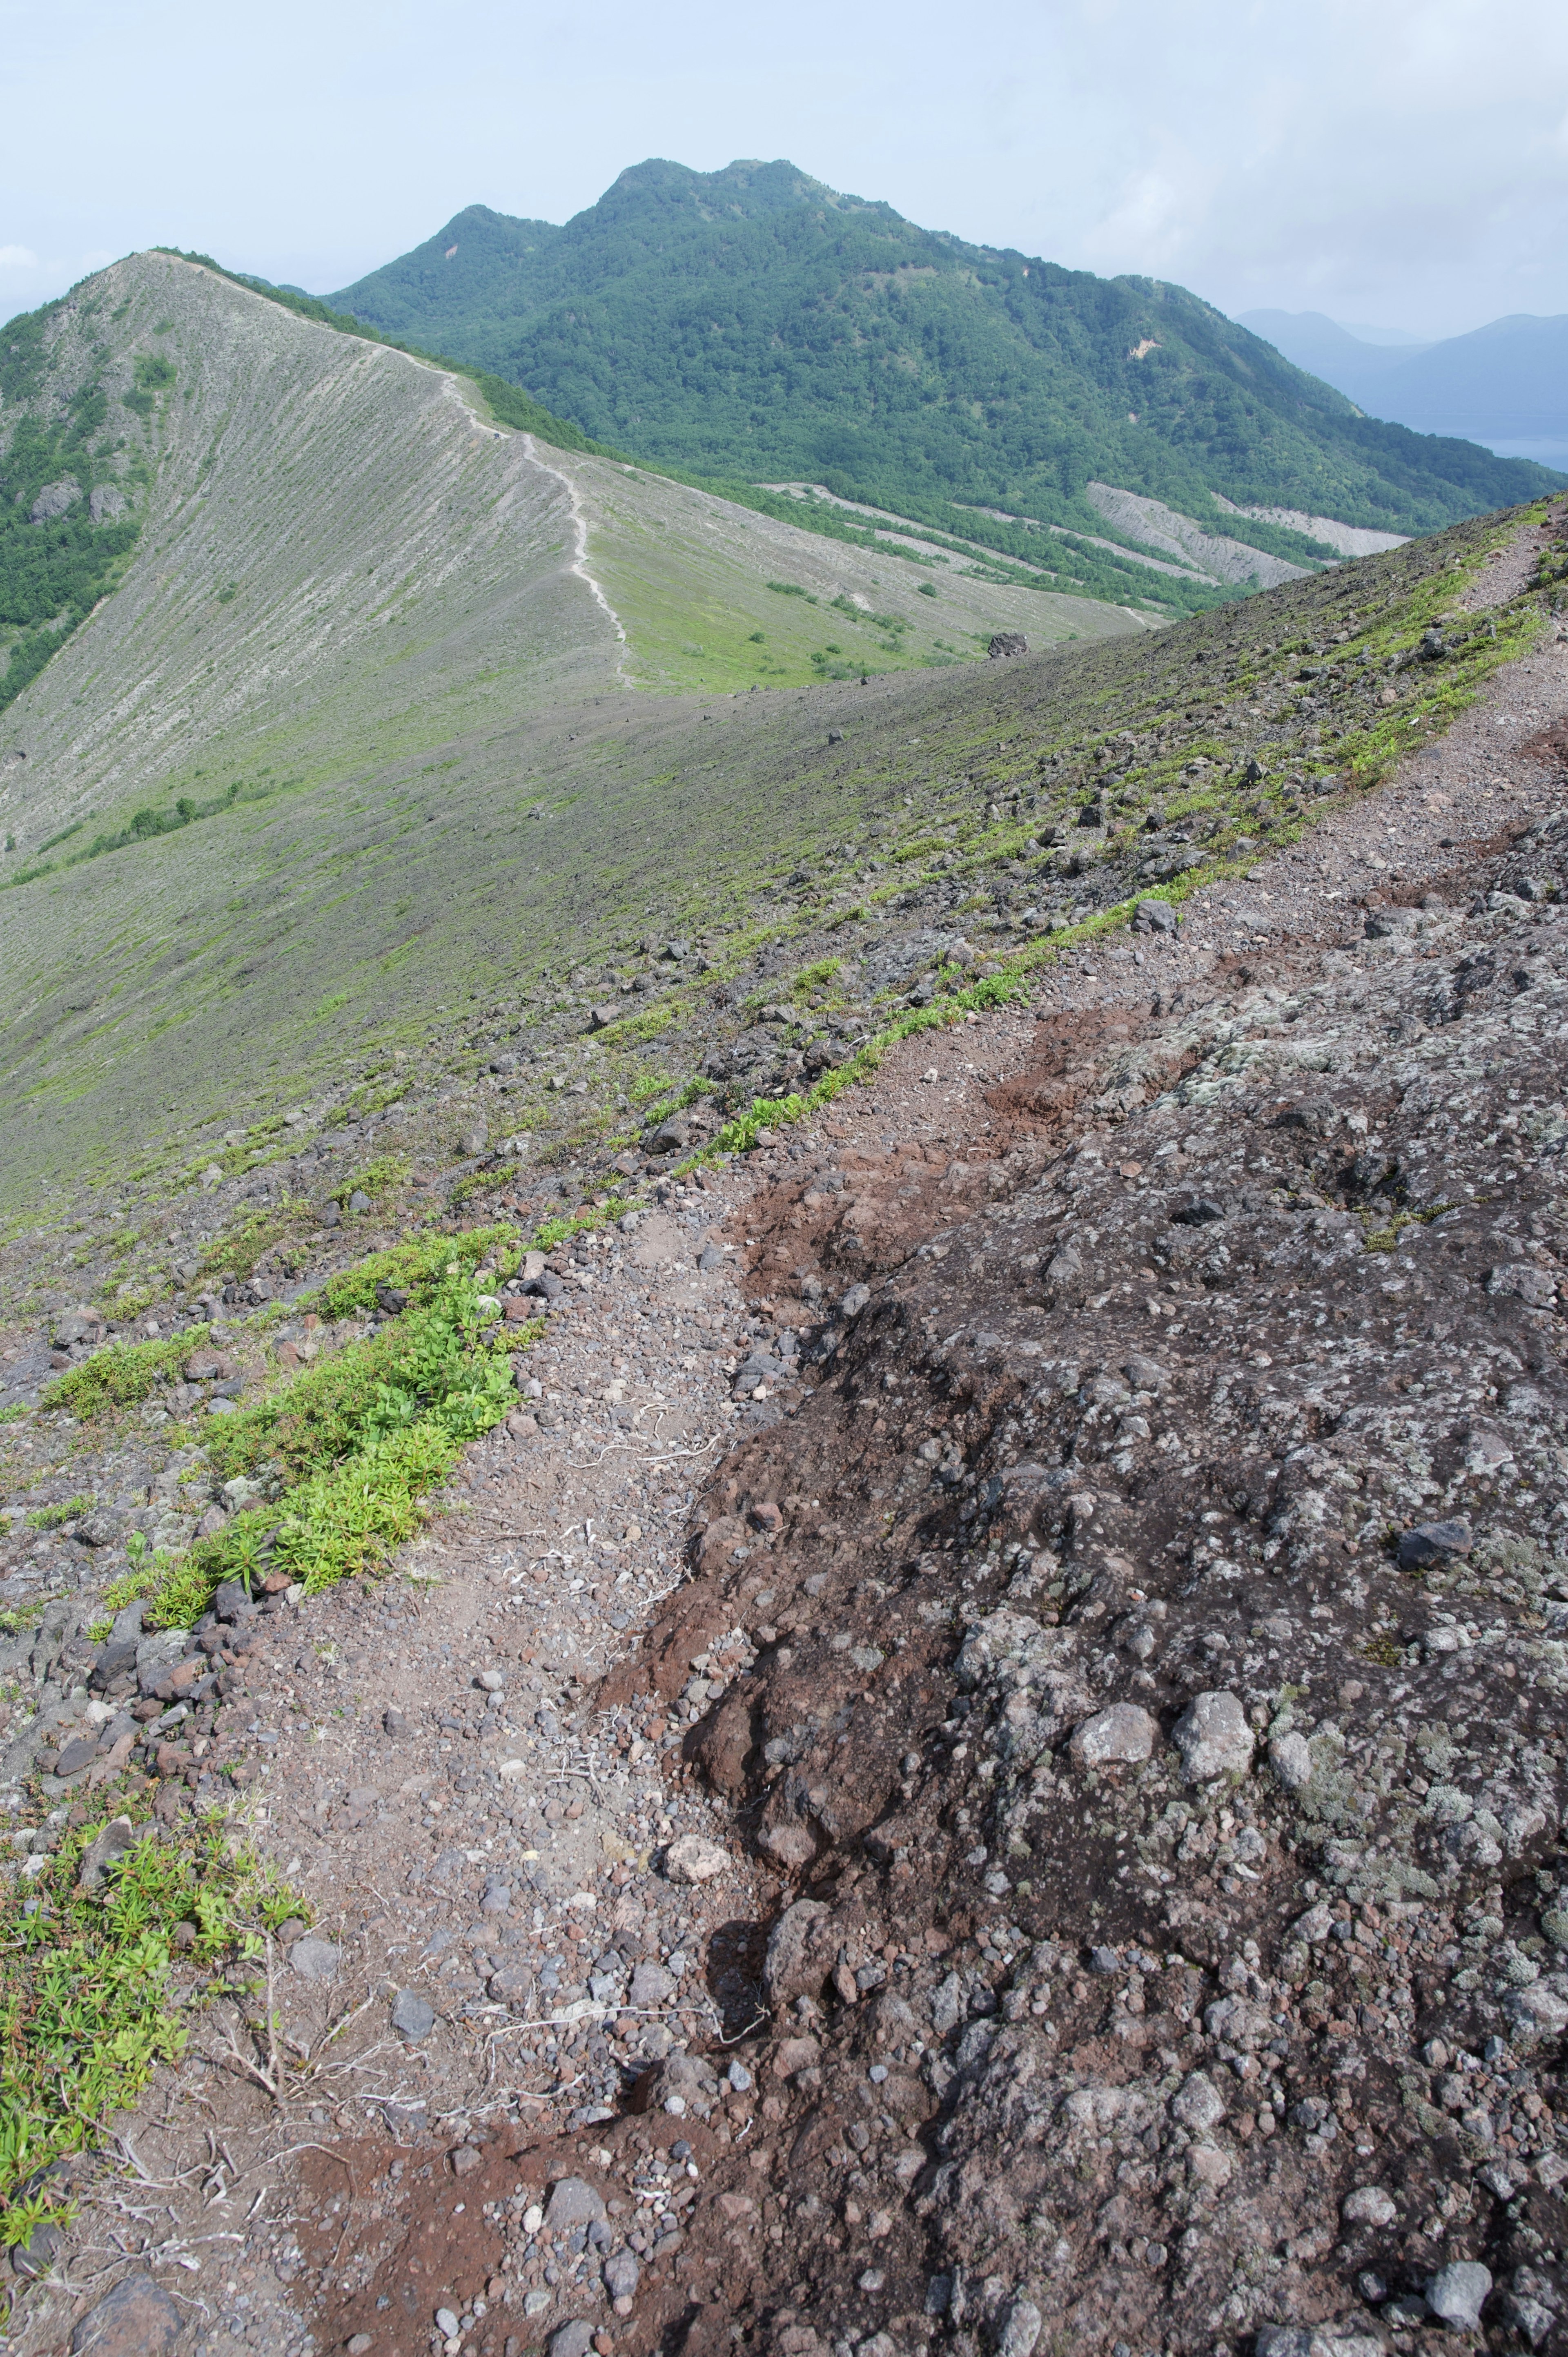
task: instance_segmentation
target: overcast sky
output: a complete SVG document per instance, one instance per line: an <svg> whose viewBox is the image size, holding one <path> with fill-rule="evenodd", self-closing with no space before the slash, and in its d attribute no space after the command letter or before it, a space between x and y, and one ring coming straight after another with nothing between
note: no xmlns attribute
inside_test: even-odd
<svg viewBox="0 0 1568 2357"><path fill-rule="evenodd" d="M188 0L0 0L5 138L0 156L0 318L48 298L103 262L153 242L204 250L228 264L327 293L422 241L468 201L559 222L594 200L625 166L657 154L707 170L738 156L785 157L839 188L886 199L917 223L1104 273L1142 272L1182 282L1231 314L1266 306L1441 336L1513 312L1568 313L1568 9L1551 0L1000 0L970 14L917 0L896 8L800 1L768 11L694 0L562 5L290 0L234 11Z"/></svg>

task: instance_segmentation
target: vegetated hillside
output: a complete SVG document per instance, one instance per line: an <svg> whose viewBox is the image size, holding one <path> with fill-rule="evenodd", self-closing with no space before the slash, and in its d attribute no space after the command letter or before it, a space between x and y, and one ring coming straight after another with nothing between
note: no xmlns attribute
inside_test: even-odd
<svg viewBox="0 0 1568 2357"><path fill-rule="evenodd" d="M253 1217L270 1237L310 1235L322 1195L369 1157L393 1193L448 1157L603 1168L679 1102L713 1124L835 1068L923 974L972 980L1007 957L1043 957L1141 891L1174 888L1325 811L1460 698L1511 640L1467 631L1439 662L1409 666L1411 650L1488 546L1495 523L1476 522L1173 628L806 535L637 469L496 433L444 372L305 321L185 262L152 255L104 274L132 338L164 324L168 364L146 524L125 584L10 710L3 818L17 837L0 967L7 1009L5 1210L16 1222L96 1217L112 1191L166 1204L208 1172L198 1224L211 1249ZM1122 630L1125 639L1004 662L937 662L981 618ZM684 663L704 683L695 696L636 694ZM146 1283L166 1284L160 1211L148 1230Z"/></svg>
<svg viewBox="0 0 1568 2357"><path fill-rule="evenodd" d="M111 367L103 344L94 341L82 352L64 399L47 398L49 356L43 313L10 320L0 339L0 709L20 693L119 576L137 535L137 503L146 482L145 428L167 368L156 346ZM102 310L102 301L89 296L81 307L84 330Z"/></svg>
<svg viewBox="0 0 1568 2357"><path fill-rule="evenodd" d="M1424 434L1461 435L1487 444L1538 445L1556 456L1568 454L1568 316L1510 315L1465 334L1416 349L1369 345L1318 314L1255 312L1241 321L1301 368L1307 368L1375 415L1392 418Z"/></svg>
<svg viewBox="0 0 1568 2357"><path fill-rule="evenodd" d="M921 564L877 545L839 545L621 464L553 449L485 418L477 391L440 369L311 321L188 260L154 253L116 265L9 335L33 350L32 375L0 414L6 467L49 431L81 480L65 522L123 481L141 538L122 583L11 703L0 736L5 994L14 1081L28 1102L14 1121L7 1176L17 1184L122 1151L169 1107L221 1101L241 1069L301 1072L331 1066L348 1028L443 999L492 958L569 952L591 908L617 899L647 852L672 904L745 892L757 867L798 849L801 811L789 800L710 806L722 840L688 833L682 796L661 793L665 738L703 724L630 691L788 686L983 658L997 630L1051 639L1144 630L1138 617L939 553ZM544 838L529 812L581 803L581 716L598 702L596 802ZM114 398L117 422L67 443L88 402ZM110 523L85 526L105 536L96 589L129 553Z"/></svg>
<svg viewBox="0 0 1568 2357"><path fill-rule="evenodd" d="M1184 289L1141 277L1110 280L915 227L886 205L837 194L781 161L702 174L652 160L624 172L607 195L560 230L468 207L424 245L329 298L369 322L496 370L589 432L655 462L751 482L807 477L913 513L950 520L950 501L1001 505L1043 522L1097 528L1081 494L1095 479L1163 499L1199 520L1217 520L1213 492L1240 506L1281 506L1376 529L1419 533L1545 488L1545 476L1456 442L1438 443L1357 416L1351 405ZM1259 545L1303 556L1308 544L1256 528Z"/></svg>

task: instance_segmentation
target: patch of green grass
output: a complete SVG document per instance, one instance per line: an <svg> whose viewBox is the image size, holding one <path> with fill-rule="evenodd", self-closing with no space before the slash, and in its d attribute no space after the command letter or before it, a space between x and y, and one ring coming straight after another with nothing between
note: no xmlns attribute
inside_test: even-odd
<svg viewBox="0 0 1568 2357"><path fill-rule="evenodd" d="M807 995L812 990L822 987L834 979L842 970L842 960L836 957L823 957L808 965L795 975L782 995L798 997Z"/></svg>
<svg viewBox="0 0 1568 2357"><path fill-rule="evenodd" d="M368 1196L374 1206L397 1194L407 1183L412 1172L412 1163L406 1156L389 1154L375 1157L338 1189L335 1199L344 1209L356 1189Z"/></svg>
<svg viewBox="0 0 1568 2357"><path fill-rule="evenodd" d="M178 2061L189 2034L190 2000L177 2001L172 1966L177 1927L190 1925L186 1961L201 1976L199 1995L209 1997L231 1988L253 1988L263 1975L267 1933L292 1914L308 1912L248 1847L235 1845L219 1817L168 1834L145 1823L101 1895L78 1892L82 1855L108 1820L103 1812L70 1835L37 1878L11 1882L0 1902L0 2244L25 2244L40 2222L70 2214L48 2184L23 2190L51 2161L99 2145L113 2115L135 2104L158 2064Z"/></svg>
<svg viewBox="0 0 1568 2357"><path fill-rule="evenodd" d="M42 1617L45 1608L46 1599L40 1597L21 1604L0 1610L0 1635L15 1637L36 1624Z"/></svg>
<svg viewBox="0 0 1568 2357"><path fill-rule="evenodd" d="M514 1274L521 1257L521 1237L514 1223L503 1223L456 1235L427 1237L370 1255L327 1282L307 1305L323 1317L336 1319L374 1308L379 1286L385 1285L409 1292L416 1302L430 1298L450 1269L470 1273L482 1265L494 1265L502 1278Z"/></svg>
<svg viewBox="0 0 1568 2357"><path fill-rule="evenodd" d="M453 1253L456 1239L403 1250L403 1277L424 1285L424 1297L378 1333L307 1370L269 1398L222 1421L208 1438L209 1461L220 1475L259 1474L276 1494L266 1505L251 1508L165 1568L153 1589L149 1617L154 1626L190 1625L220 1581L282 1569L314 1593L349 1575L378 1572L424 1519L424 1500L456 1462L465 1446L499 1422L517 1397L510 1354L537 1340L541 1324L503 1324L496 1299L475 1292L473 1238L461 1239L460 1258L430 1268L432 1249ZM407 1262L421 1250L427 1254L422 1279ZM372 1256L383 1270L395 1255Z"/></svg>
<svg viewBox="0 0 1568 2357"><path fill-rule="evenodd" d="M305 1197L285 1197L278 1204L249 1211L205 1246L198 1257L199 1275L205 1276L231 1271L240 1279L249 1278L263 1257L296 1235L312 1208Z"/></svg>
<svg viewBox="0 0 1568 2357"><path fill-rule="evenodd" d="M175 1380L188 1352L209 1338L205 1324L172 1337L161 1337L136 1343L111 1343L60 1375L43 1394L40 1404L45 1409L64 1409L88 1424L113 1411L140 1405L163 1382Z"/></svg>
<svg viewBox="0 0 1568 2357"><path fill-rule="evenodd" d="M63 1526L66 1523L76 1520L91 1510L93 1500L79 1494L68 1501L34 1510L25 1516L25 1527L30 1530L48 1531Z"/></svg>

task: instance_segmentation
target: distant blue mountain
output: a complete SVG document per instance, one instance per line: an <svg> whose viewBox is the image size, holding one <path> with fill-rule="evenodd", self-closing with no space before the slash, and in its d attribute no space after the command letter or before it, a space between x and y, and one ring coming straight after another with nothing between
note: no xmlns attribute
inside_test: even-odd
<svg viewBox="0 0 1568 2357"><path fill-rule="evenodd" d="M1239 321L1292 361L1345 394L1370 415L1425 432L1479 442L1502 455L1527 457L1561 468L1568 457L1568 316L1509 315L1468 334L1419 346L1369 343L1323 314L1259 310Z"/></svg>

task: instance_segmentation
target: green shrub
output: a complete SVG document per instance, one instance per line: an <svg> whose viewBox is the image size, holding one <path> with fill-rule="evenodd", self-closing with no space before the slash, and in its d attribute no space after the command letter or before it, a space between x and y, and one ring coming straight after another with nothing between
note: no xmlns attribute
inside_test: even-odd
<svg viewBox="0 0 1568 2357"><path fill-rule="evenodd" d="M204 1975L198 1999L260 1979L267 1934L289 1916L309 1910L215 1817L171 1833L145 1826L102 1896L78 1894L81 1857L108 1818L102 1811L71 1834L36 1879L10 1881L0 1902L0 2242L9 2248L26 2242L42 2221L69 2213L48 2184L20 2199L21 2189L53 2159L97 2146L113 2115L134 2106L159 2064L177 2062L189 2036L190 1999L176 2004L171 1985L172 1941L177 1925L194 1928L186 1959Z"/></svg>
<svg viewBox="0 0 1568 2357"><path fill-rule="evenodd" d="M187 1626L202 1611L218 1582L282 1569L314 1592L349 1576L377 1571L421 1523L424 1499L456 1463L465 1445L498 1424L517 1397L510 1354L536 1340L540 1325L507 1326L473 1289L474 1236L439 1243L462 1257L426 1280L426 1297L369 1339L317 1363L270 1397L209 1427L209 1462L218 1476L259 1475L282 1493L266 1505L248 1509L159 1572L148 1617L156 1626ZM394 1255L379 1254L372 1262L384 1268Z"/></svg>
<svg viewBox="0 0 1568 2357"><path fill-rule="evenodd" d="M87 1423L113 1409L132 1407L145 1400L163 1380L174 1380L192 1349L209 1339L205 1324L173 1337L159 1338L134 1344L113 1342L60 1375L45 1392L39 1405L48 1409L65 1409Z"/></svg>
<svg viewBox="0 0 1568 2357"><path fill-rule="evenodd" d="M482 1265L495 1265L503 1276L515 1273L521 1255L521 1235L514 1225L502 1224L454 1236L434 1236L374 1254L327 1282L309 1305L324 1317L337 1319L375 1307L378 1286L383 1284L410 1292L416 1298L429 1296L445 1277L449 1265L469 1271Z"/></svg>

